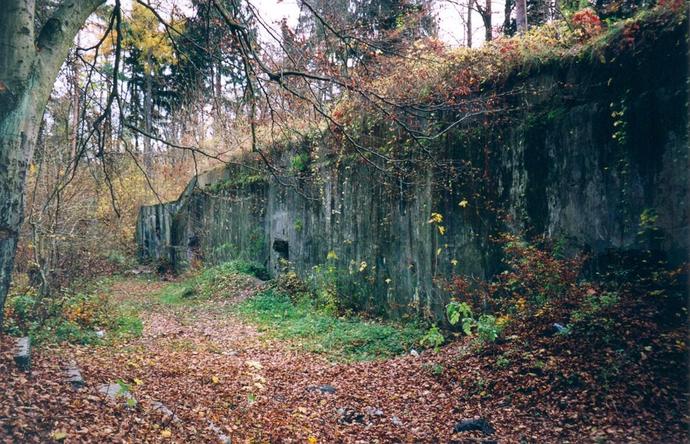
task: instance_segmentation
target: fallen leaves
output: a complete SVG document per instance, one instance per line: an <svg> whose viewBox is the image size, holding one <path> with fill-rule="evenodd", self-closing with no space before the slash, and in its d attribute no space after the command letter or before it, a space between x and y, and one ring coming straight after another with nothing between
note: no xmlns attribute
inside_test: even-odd
<svg viewBox="0 0 690 444"><path fill-rule="evenodd" d="M148 313L143 337L114 347L37 349L33 378L23 377L13 366L8 338L1 338L0 372L6 376L0 383L0 439L11 442L73 441L78 442L217 442L222 434L236 442L272 442L444 442L480 439L476 432L452 433L455 426L462 418L485 417L496 430L495 438L501 442L580 442L586 440L657 442L682 442L685 433L679 391L672 386L655 388L664 398L652 398L650 381L622 381L639 392L638 398L626 397L619 385L611 385L603 399L594 374L583 370L579 353L555 352L553 338L535 340L527 347L521 334L501 345L494 345L479 351L463 338L445 347L438 354L426 350L418 357L409 355L383 361L332 364L317 355L299 352L283 343L265 340L255 329L238 321L212 301L191 307L158 308ZM119 380L130 381L140 403L130 408L99 395L96 386ZM80 391L71 390L61 371L60 356L68 352L76 355L87 385ZM127 282L129 295L148 294L146 282ZM163 403L173 415L151 407L155 403ZM506 355L507 367L497 367L497 358ZM313 387L338 387L327 392Z"/></svg>

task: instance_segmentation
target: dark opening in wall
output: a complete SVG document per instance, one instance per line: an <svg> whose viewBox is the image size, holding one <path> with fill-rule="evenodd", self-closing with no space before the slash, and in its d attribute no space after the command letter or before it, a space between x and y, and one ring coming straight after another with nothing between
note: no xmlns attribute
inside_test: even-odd
<svg viewBox="0 0 690 444"><path fill-rule="evenodd" d="M289 260L289 245L288 241L281 239L274 239L273 246L273 250L278 253L281 259Z"/></svg>

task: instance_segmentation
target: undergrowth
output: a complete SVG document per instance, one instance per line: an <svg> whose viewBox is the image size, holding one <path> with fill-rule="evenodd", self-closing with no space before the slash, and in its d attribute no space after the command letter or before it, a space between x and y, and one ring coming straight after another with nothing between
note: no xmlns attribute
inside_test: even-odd
<svg viewBox="0 0 690 444"><path fill-rule="evenodd" d="M64 289L55 295L40 297L34 288L22 284L13 286L5 307L5 321L4 329L6 333L15 336L30 336L35 344L67 342L77 344L107 344L117 340L141 335L143 326L134 308L112 304L109 297L112 279L103 279L83 286L78 291Z"/></svg>
<svg viewBox="0 0 690 444"><path fill-rule="evenodd" d="M424 329L413 323L402 325L369 320L354 316L341 316L330 305L326 304L295 276L288 273L288 284L284 278L276 281L272 287L240 302L232 308L233 312L248 322L255 324L272 338L289 341L293 345L305 351L322 354L335 361L359 361L386 358L405 353L411 348L418 345L424 334ZM159 301L167 305L189 305L204 300L232 298L243 291L256 288L256 277L267 278L266 270L255 264L239 261L232 261L210 268L184 281L166 286L159 296Z"/></svg>
<svg viewBox="0 0 690 444"><path fill-rule="evenodd" d="M174 283L166 287L159 297L162 303L170 305L186 304L194 300L201 300L213 297L231 297L239 287L245 288L253 284L245 278L249 276L266 281L270 277L265 267L257 263L240 260L232 260L204 270L199 274L178 283Z"/></svg>
<svg viewBox="0 0 690 444"><path fill-rule="evenodd" d="M289 296L274 289L268 289L241 303L236 307L236 312L246 320L256 324L273 338L290 341L299 348L307 351L326 355L330 359L337 361L359 361L386 358L407 352L411 348L417 345L424 334L424 330L414 323L399 325L367 320L356 317L338 317L331 313L318 309L308 297L293 302Z"/></svg>

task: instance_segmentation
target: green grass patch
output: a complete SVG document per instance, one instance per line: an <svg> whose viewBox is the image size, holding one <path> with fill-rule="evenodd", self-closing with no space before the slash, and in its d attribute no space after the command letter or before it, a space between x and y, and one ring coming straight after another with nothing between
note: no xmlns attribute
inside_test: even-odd
<svg viewBox="0 0 690 444"><path fill-rule="evenodd" d="M232 260L206 269L199 274L179 283L174 283L165 287L159 295L160 302L167 305L181 305L193 303L199 300L204 300L213 297L231 296L239 290L253 284L245 277L249 276L264 280L269 278L267 270L261 264L240 260Z"/></svg>
<svg viewBox="0 0 690 444"><path fill-rule="evenodd" d="M424 329L414 323L403 325L366 320L355 317L339 317L317 310L312 302L306 298L295 303L285 294L269 289L237 305L235 310L242 318L257 325L272 337L283 340L288 340L298 347L311 352L323 354L336 361L361 361L387 358L408 352L410 348L418 345L420 339L424 334Z"/></svg>

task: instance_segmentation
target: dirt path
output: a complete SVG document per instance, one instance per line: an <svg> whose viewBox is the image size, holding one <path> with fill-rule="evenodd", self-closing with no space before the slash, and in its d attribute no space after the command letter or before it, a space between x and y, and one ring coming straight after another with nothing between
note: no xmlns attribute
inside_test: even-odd
<svg viewBox="0 0 690 444"><path fill-rule="evenodd" d="M450 438L454 422L448 413L453 409L440 383L427 376L421 385L410 385L407 378L431 373L419 364L414 367L416 373L409 374L410 367L398 368L394 359L381 368L381 363L333 364L318 356L291 350L285 343L267 340L260 332L233 316L229 309L237 300L232 299L225 301L210 301L191 306L187 305L172 306L155 303L142 313L144 328L142 337L107 353L99 353L84 361L85 378L95 381L142 381L133 388L145 409L145 400L162 402L180 418L179 423L166 424L175 439L218 442L218 434L209 424L214 424L233 440L303 442L314 439L318 442L396 440L412 441L428 439L433 436ZM140 302L161 284L139 281L122 281L113 288L113 296L129 302ZM396 400L383 407L381 398Z"/></svg>
<svg viewBox="0 0 690 444"><path fill-rule="evenodd" d="M427 377L422 384L410 386L407 379L427 372L420 364L400 374L397 358L382 367L376 363L335 365L318 356L295 351L283 343L268 340L253 327L245 324L231 314L229 308L236 300L201 302L197 305L165 305L151 297L166 284L136 279L117 281L111 295L116 302L145 305L141 315L144 327L142 336L115 346L99 347L60 347L42 350L35 360L31 380L19 375L13 390L24 395L17 408L30 410L16 429L17 436L36 436L35 442L43 442L46 435L77 442L220 442L223 434L235 442L326 442L424 441L436 436L450 437L454 422L449 413L453 407L440 384ZM60 370L61 363L74 360L82 371L87 386L78 391L69 389ZM112 401L97 388L117 381L126 382L138 403L126 408L124 396ZM175 420L155 409L161 403L174 413ZM382 395L389 399L386 406L382 405Z"/></svg>
<svg viewBox="0 0 690 444"><path fill-rule="evenodd" d="M384 361L334 365L317 355L295 351L285 343L268 340L262 333L240 321L229 309L236 300L200 302L194 305L165 305L152 296L167 284L134 279L116 282L112 295L118 302L142 305L143 336L114 346L92 347L58 347L39 351L31 377L20 374L10 365L8 351L3 354L0 369L10 376L3 382L11 386L12 400L0 393L0 424L11 431L5 442L46 442L52 438L69 442L211 442L297 442L320 443L345 442L480 442L497 439L501 442L596 442L598 435L611 442L645 442L649 432L663 426L646 422L636 428L608 416L567 419L568 412L553 412L540 405L513 405L507 397L491 396L491 389L513 392L515 387L500 387L513 381L488 382L480 361L463 358L462 343L444 349L443 353L424 352L421 357L406 356ZM486 438L479 432L452 433L457 421L478 416L488 418L497 432ZM75 391L65 383L60 365L73 359L81 369L87 386ZM127 383L137 403L126 407L124 396L112 400L98 390L100 384ZM521 375L515 375L514 384L520 384ZM163 404L173 415L160 411Z"/></svg>

